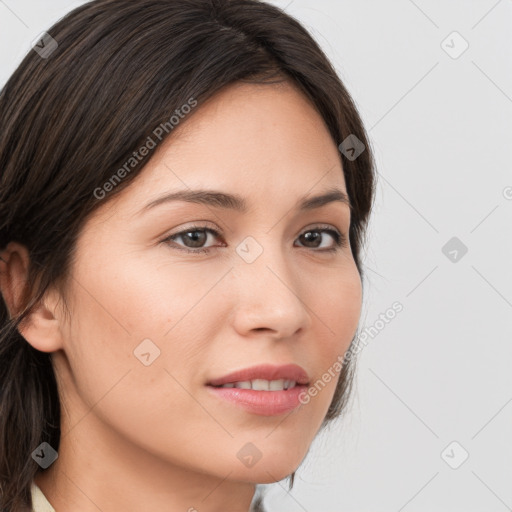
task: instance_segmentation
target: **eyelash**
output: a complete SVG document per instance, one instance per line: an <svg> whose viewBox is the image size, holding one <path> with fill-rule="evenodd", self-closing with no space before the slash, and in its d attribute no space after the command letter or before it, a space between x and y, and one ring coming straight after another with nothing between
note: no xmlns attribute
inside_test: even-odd
<svg viewBox="0 0 512 512"><path fill-rule="evenodd" d="M217 247L201 248L193 249L177 245L170 244L170 242L177 243L172 239L191 232L202 231L211 233L216 237L221 235L214 229L207 227L208 226L193 225L187 229L171 235L162 240L161 242L166 243L171 247L189 253L202 253L206 254L210 252L211 249L215 249ZM302 232L299 236L303 235L310 232L325 232L331 235L334 240L334 245L332 248L324 249L311 249L315 252L336 252L347 245L347 237L342 233L337 230L324 226L320 225L308 229ZM308 247L300 246L306 248Z"/></svg>

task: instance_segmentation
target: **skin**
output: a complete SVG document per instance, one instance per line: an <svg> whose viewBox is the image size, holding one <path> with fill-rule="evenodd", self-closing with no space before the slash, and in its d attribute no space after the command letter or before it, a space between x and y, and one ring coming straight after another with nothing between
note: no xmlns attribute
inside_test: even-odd
<svg viewBox="0 0 512 512"><path fill-rule="evenodd" d="M347 349L356 331L361 309L361 283L348 240L350 208L338 201L307 212L294 211L296 201L334 187L346 192L339 152L320 115L296 87L284 82L277 85L234 84L226 88L191 114L157 150L144 170L120 195L102 203L82 229L65 295L68 312L63 308L64 297L54 288L20 330L27 341L38 350L52 353L62 404L61 441L58 459L45 471L37 474L36 482L56 510L104 511L121 510L131 511L248 512L256 484L281 480L298 468L317 433L330 405L339 374L305 405L279 416L259 416L210 395L204 385L209 379L259 363L296 363L304 368L315 383ZM169 202L139 214L147 203L167 192L202 187L243 195L249 206L247 213L186 202ZM2 256L0 284L10 311L15 311L29 258L24 247L12 242ZM209 254L189 254L161 240L196 223L215 229L221 235L208 234L201 245L211 248ZM320 230L321 242L309 242L302 234L322 223L346 235L346 245L331 253L322 250L336 245L332 235ZM145 367L132 351L147 337L160 349L160 356ZM263 248L263 253L250 264L239 256L235 248L249 235ZM245 467L236 454L249 441L263 454L255 466ZM176 247L200 247L183 235L173 240Z"/></svg>

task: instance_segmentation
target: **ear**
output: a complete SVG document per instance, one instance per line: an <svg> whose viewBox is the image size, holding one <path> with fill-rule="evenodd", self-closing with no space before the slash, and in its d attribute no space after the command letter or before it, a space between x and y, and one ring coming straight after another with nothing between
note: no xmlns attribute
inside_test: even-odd
<svg viewBox="0 0 512 512"><path fill-rule="evenodd" d="M21 323L18 328L20 333L34 348L43 352L53 352L62 348L62 334L57 313L58 295L55 291L49 290L41 302L35 306L32 311ZM16 242L10 242L0 254L0 290L6 304L10 317L20 313L24 306L23 301L26 292L30 256L26 247Z"/></svg>

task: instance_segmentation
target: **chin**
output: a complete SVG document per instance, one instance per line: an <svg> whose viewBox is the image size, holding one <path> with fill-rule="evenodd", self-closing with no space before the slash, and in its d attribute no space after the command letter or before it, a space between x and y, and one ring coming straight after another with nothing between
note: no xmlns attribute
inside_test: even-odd
<svg viewBox="0 0 512 512"><path fill-rule="evenodd" d="M271 459L263 460L263 458L251 467L247 468L243 468L237 467L230 477L236 480L258 484L262 484L273 483L284 479L292 474L299 466L302 461L279 459L277 455L273 455Z"/></svg>

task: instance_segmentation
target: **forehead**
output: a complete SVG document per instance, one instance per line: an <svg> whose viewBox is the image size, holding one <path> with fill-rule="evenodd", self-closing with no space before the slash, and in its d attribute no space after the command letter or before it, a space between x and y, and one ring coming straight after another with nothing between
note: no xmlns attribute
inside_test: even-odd
<svg viewBox="0 0 512 512"><path fill-rule="evenodd" d="M169 136L155 149L152 157L140 174L115 200L120 208L125 206L133 213L166 192L190 189L216 189L246 197L248 206L262 201L267 205L289 202L294 203L308 193L314 195L319 191L334 187L346 191L340 155L324 121L313 105L295 85L284 82L277 84L256 84L236 83L224 88L182 121Z"/></svg>

